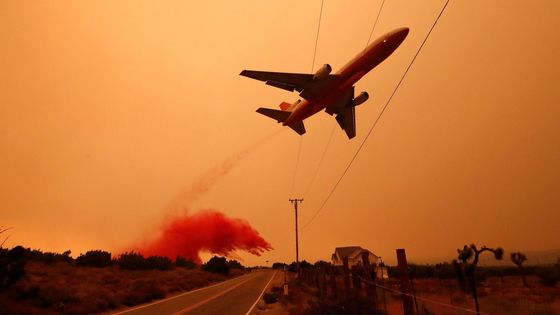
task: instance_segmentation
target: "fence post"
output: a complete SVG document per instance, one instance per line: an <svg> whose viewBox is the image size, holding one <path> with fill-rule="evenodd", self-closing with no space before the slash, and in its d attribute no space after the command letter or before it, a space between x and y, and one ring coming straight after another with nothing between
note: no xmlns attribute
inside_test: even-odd
<svg viewBox="0 0 560 315"><path fill-rule="evenodd" d="M414 306L413 301L411 296L412 294L412 290L411 285L408 274L408 266L406 256L405 249L397 249L396 251L400 278L401 282L401 291L407 295L403 295L403 305L404 315L414 315Z"/></svg>
<svg viewBox="0 0 560 315"><path fill-rule="evenodd" d="M338 296L337 286L336 279L336 270L334 266L331 266L329 270L330 274L330 283L333 297L336 299Z"/></svg>
<svg viewBox="0 0 560 315"><path fill-rule="evenodd" d="M314 278L315 284L317 288L318 289L320 294L321 294L320 274L320 268L318 267L313 268L315 269L314 274Z"/></svg>
<svg viewBox="0 0 560 315"><path fill-rule="evenodd" d="M350 287L349 268L348 257L344 257L343 260L343 273L345 289L345 296L348 297L350 292Z"/></svg>
<svg viewBox="0 0 560 315"><path fill-rule="evenodd" d="M353 266L351 270L352 278L352 287L357 291L359 291L361 288L361 282L359 278L359 275L358 266Z"/></svg>
<svg viewBox="0 0 560 315"><path fill-rule="evenodd" d="M366 282L366 293L369 299L373 301L375 308L377 308L377 288L375 285L375 277L376 276L372 277L372 270L369 259L369 253L367 252L363 252L362 255L362 261L364 268L364 277L367 282L369 282L373 283L373 288L370 284L369 286Z"/></svg>
<svg viewBox="0 0 560 315"><path fill-rule="evenodd" d="M321 270L321 289L323 297L326 297L328 293L327 279L326 272L327 274L326 267L322 267Z"/></svg>

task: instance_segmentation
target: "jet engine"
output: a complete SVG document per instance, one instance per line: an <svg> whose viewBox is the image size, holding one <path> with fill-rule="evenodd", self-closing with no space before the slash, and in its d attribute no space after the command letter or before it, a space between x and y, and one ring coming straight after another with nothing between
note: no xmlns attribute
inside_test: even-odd
<svg viewBox="0 0 560 315"><path fill-rule="evenodd" d="M353 99L353 105L356 106L357 106L363 103L368 100L369 96L369 95L367 92L363 91L358 96Z"/></svg>
<svg viewBox="0 0 560 315"><path fill-rule="evenodd" d="M332 70L331 66L328 64L324 64L321 68L317 70L313 77L313 80L320 80L329 75Z"/></svg>

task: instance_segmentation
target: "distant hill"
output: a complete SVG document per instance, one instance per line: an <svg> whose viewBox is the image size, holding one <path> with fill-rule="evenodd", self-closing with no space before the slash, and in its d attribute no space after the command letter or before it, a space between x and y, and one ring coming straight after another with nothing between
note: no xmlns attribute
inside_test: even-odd
<svg viewBox="0 0 560 315"><path fill-rule="evenodd" d="M535 251L519 251L526 255L528 259L525 263L525 265L547 265L554 264L558 262L560 258L560 248L556 249L545 250ZM502 261L495 260L491 254L486 253L480 256L480 260L479 264L483 266L501 266L512 265L510 258L511 252L517 252L515 251L509 251L505 250L504 253L504 257Z"/></svg>

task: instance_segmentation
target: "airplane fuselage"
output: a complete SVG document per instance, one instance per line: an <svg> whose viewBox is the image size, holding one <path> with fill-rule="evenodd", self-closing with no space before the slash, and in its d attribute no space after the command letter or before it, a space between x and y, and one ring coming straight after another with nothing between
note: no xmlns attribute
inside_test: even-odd
<svg viewBox="0 0 560 315"><path fill-rule="evenodd" d="M307 118L324 109L339 103L338 101L355 85L362 77L392 54L395 49L403 42L409 32L409 28L399 28L387 34L373 42L337 72L337 79L332 82L326 87L325 92L318 96L310 99L304 99L298 103L291 109L292 113L282 124L286 126L302 121Z"/></svg>

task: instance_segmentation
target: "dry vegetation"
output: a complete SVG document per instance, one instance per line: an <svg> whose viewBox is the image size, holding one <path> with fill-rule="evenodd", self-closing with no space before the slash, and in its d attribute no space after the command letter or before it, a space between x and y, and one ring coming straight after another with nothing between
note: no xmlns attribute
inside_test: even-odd
<svg viewBox="0 0 560 315"><path fill-rule="evenodd" d="M135 305L174 294L180 292L211 284L239 274L242 271L234 270L228 275L206 272L199 268L189 269L176 267L171 270L123 270L115 265L103 268L77 266L64 262L55 262L49 265L41 262L29 261L25 267L25 276L8 289L0 293L1 314L12 314L82 314L95 313L118 308Z"/></svg>
<svg viewBox="0 0 560 315"><path fill-rule="evenodd" d="M544 285L541 278L535 275L527 276L528 287L524 286L521 276L496 276L486 277L478 286L480 307L483 314L504 315L549 315L560 314L560 285L550 286ZM427 315L432 314L444 315L471 314L475 307L472 295L463 291L459 287L456 279L440 279L431 277L429 278L415 279L414 283L416 291L419 314ZM314 284L294 281L294 275L290 274L290 294L287 298L278 293L279 301L283 308L291 314L324 314L318 307L321 303L329 303L330 297L323 302L317 296L318 291ZM371 314L378 314L399 315L403 314L401 295L379 289L377 291L378 307L379 311ZM395 290L399 290L399 281L393 278L385 282L385 286ZM337 282L339 288L343 288L344 284L341 277ZM348 313L338 313L335 308L329 308L335 314L350 314ZM452 305L452 307L440 305L431 301ZM383 294L385 294L386 307L383 302ZM470 313L459 308L470 309Z"/></svg>
<svg viewBox="0 0 560 315"><path fill-rule="evenodd" d="M525 287L520 276L507 276L505 277L489 277L478 287L481 312L491 314L547 315L560 314L560 289L558 285L552 287L543 285L538 277L534 276L527 277L529 287ZM456 281L449 279L442 280L436 279L416 279L415 283L416 291L418 296L470 309L474 309L474 303L471 295L466 294L457 288ZM466 312L452 309L427 302L418 301L420 310L425 309L434 314L469 314ZM394 303L400 302L393 299Z"/></svg>

